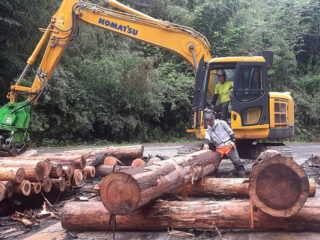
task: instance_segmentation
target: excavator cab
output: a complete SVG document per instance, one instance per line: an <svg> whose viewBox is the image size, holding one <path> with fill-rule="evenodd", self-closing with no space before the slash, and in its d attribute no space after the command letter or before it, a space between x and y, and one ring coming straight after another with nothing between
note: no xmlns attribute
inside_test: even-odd
<svg viewBox="0 0 320 240"><path fill-rule="evenodd" d="M293 137L293 131L294 120L293 111L293 101L289 93L278 93L270 92L267 85L268 80L267 71L272 65L273 53L268 51L253 52L253 56L243 57L232 57L214 58L207 62L200 62L196 75L196 85L193 103L194 117L194 129L188 132L194 132L197 138L203 139L206 129L205 122L203 116L203 110L208 107L207 101L212 100L215 86L217 82L215 78L215 72L222 68L226 73L227 80L234 82L231 101L230 114L228 122L233 130L236 138L240 142L241 140L252 141L259 139L275 139Z"/></svg>

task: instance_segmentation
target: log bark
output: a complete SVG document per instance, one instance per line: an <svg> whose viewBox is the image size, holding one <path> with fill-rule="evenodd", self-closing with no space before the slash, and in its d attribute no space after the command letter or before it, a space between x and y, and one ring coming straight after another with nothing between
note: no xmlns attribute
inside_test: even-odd
<svg viewBox="0 0 320 240"><path fill-rule="evenodd" d="M173 193L178 194L186 194L192 196L220 197L249 197L249 178L221 178L205 177L205 178L194 183L194 184L190 183L185 185L173 192ZM309 182L310 186L309 197L314 197L316 192L316 185L314 179L309 178Z"/></svg>
<svg viewBox="0 0 320 240"><path fill-rule="evenodd" d="M87 173L88 172L82 171L83 179L84 180L86 180L88 178Z"/></svg>
<svg viewBox="0 0 320 240"><path fill-rule="evenodd" d="M162 160L158 157L153 157L149 159L147 163L147 165L151 165L161 161Z"/></svg>
<svg viewBox="0 0 320 240"><path fill-rule="evenodd" d="M275 151L266 151L259 156L252 168L249 178L249 195L254 205L262 211L276 217L289 217L297 213L303 206L309 195L309 181L304 169L294 161L281 155Z"/></svg>
<svg viewBox="0 0 320 240"><path fill-rule="evenodd" d="M73 165L67 164L69 165L62 166L63 172L64 174L70 177L72 176L75 170L75 167Z"/></svg>
<svg viewBox="0 0 320 240"><path fill-rule="evenodd" d="M105 165L100 165L96 166L96 176L104 177L114 172L125 172L123 171L133 168L130 166L118 166L114 167Z"/></svg>
<svg viewBox="0 0 320 240"><path fill-rule="evenodd" d="M46 168L44 162L40 161L27 161L5 160L1 160L0 163L0 167L20 167L24 168L26 174L25 177L26 180L35 181L35 182L40 181L43 179L46 173Z"/></svg>
<svg viewBox="0 0 320 240"><path fill-rule="evenodd" d="M96 174L96 168L93 166L86 166L84 169L84 170L87 174L87 177L90 178L94 178Z"/></svg>
<svg viewBox="0 0 320 240"><path fill-rule="evenodd" d="M41 185L43 190L43 191L47 193L51 191L52 186L52 182L50 178L49 177L45 177L42 181Z"/></svg>
<svg viewBox="0 0 320 240"><path fill-rule="evenodd" d="M314 179L313 178L309 178L309 186L310 184L309 193L309 197L315 197L316 193L316 183Z"/></svg>
<svg viewBox="0 0 320 240"><path fill-rule="evenodd" d="M51 166L50 177L54 178L58 178L62 176L63 172L63 169L61 164L57 164L51 163Z"/></svg>
<svg viewBox="0 0 320 240"><path fill-rule="evenodd" d="M76 168L83 169L86 165L86 159L81 155L72 155L54 154L43 154L45 155L35 156L25 157L23 156L3 158L0 160L1 162L5 160L5 161L10 160L10 161L29 162L40 161L57 163L74 164Z"/></svg>
<svg viewBox="0 0 320 240"><path fill-rule="evenodd" d="M131 164L132 167L137 167L144 166L146 163L140 158L136 158L138 159L134 159Z"/></svg>
<svg viewBox="0 0 320 240"><path fill-rule="evenodd" d="M23 180L20 184L15 186L14 188L14 192L16 193L23 194L25 196L29 196L31 192L31 184L29 180Z"/></svg>
<svg viewBox="0 0 320 240"><path fill-rule="evenodd" d="M78 154L82 155L87 156L91 155L92 156L96 154L102 153L106 156L113 156L117 158L118 159L123 160L139 158L143 156L144 146L142 145L135 145L133 146L110 147L98 148L88 149L84 149L71 151L67 151L64 153L73 154Z"/></svg>
<svg viewBox="0 0 320 240"><path fill-rule="evenodd" d="M31 194L39 194L41 191L41 182L31 182Z"/></svg>
<svg viewBox="0 0 320 240"><path fill-rule="evenodd" d="M112 156L109 156L105 157L103 164L109 166L117 166L118 164L118 159Z"/></svg>
<svg viewBox="0 0 320 240"><path fill-rule="evenodd" d="M76 185L80 185L82 183L83 179L83 175L81 170L77 169L74 171L73 178L73 183Z"/></svg>
<svg viewBox="0 0 320 240"><path fill-rule="evenodd" d="M4 181L0 182L5 186L6 191L5 192L5 197L7 198L11 198L13 194L14 190L14 184L12 182L8 181Z"/></svg>
<svg viewBox="0 0 320 240"><path fill-rule="evenodd" d="M64 177L60 177L59 179L51 179L52 183L52 187L55 189L57 189L61 192L65 191L66 185L66 181Z"/></svg>
<svg viewBox="0 0 320 240"><path fill-rule="evenodd" d="M111 173L103 179L101 183L100 194L101 199L104 205L111 213L119 215L127 214L150 202L151 200L155 199L165 193L169 193L182 186L183 183L188 183L192 180L195 181L213 172L219 164L220 158L218 153L207 150L204 150L186 155L169 159L150 166L142 167L138 167L126 170L126 172Z"/></svg>
<svg viewBox="0 0 320 240"><path fill-rule="evenodd" d="M63 156L56 156L44 157L47 161L55 163L59 163L63 165L64 164L71 164L75 166L75 168L79 169L83 169L86 165L86 159L81 155L75 155L67 156L61 155Z"/></svg>
<svg viewBox="0 0 320 240"><path fill-rule="evenodd" d="M249 200L232 200L230 201L159 201L154 204L150 204L128 215L120 216L116 216L116 230L131 230L136 231L178 229L215 229L215 226L221 229L251 229L250 216ZM109 225L110 213L103 206L102 202L69 202L63 207L61 223L64 229L73 230L91 230L112 230L112 225ZM291 217L285 218L281 218L273 217L258 210L254 214L254 221L253 225L255 229L271 230L290 230L297 231L304 230L319 231L320 227L320 199L316 198L310 198L300 212Z"/></svg>
<svg viewBox="0 0 320 240"><path fill-rule="evenodd" d="M12 181L16 183L21 183L24 179L26 175L26 173L24 169L19 167L0 167L0 181Z"/></svg>
<svg viewBox="0 0 320 240"><path fill-rule="evenodd" d="M5 200L6 194L6 187L1 181L0 184L0 203L4 198Z"/></svg>

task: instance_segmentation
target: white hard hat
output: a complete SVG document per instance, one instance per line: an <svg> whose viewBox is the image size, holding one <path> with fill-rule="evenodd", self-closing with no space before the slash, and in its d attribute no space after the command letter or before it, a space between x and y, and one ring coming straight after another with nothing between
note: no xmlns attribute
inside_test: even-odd
<svg viewBox="0 0 320 240"><path fill-rule="evenodd" d="M225 71L223 69L219 69L216 73L218 75L226 75Z"/></svg>

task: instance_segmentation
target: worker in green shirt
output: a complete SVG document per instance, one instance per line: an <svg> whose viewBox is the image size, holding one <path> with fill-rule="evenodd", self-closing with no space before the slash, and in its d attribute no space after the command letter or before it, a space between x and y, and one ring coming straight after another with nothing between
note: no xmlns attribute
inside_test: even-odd
<svg viewBox="0 0 320 240"><path fill-rule="evenodd" d="M228 111L228 106L231 100L231 94L233 87L233 82L231 81L226 81L226 74L224 70L218 70L216 74L218 75L218 82L219 82L215 87L214 97L213 98L211 108L215 110L216 112L220 112L222 120L227 121ZM219 98L219 103L217 106L216 103Z"/></svg>

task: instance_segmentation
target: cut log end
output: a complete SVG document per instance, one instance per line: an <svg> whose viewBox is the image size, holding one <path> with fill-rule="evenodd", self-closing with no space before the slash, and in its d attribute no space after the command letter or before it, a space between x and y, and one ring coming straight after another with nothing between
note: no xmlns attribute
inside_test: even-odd
<svg viewBox="0 0 320 240"><path fill-rule="evenodd" d="M26 196L29 196L31 192L31 185L30 181L26 180L23 180L22 183L15 188L15 192L20 193Z"/></svg>
<svg viewBox="0 0 320 240"><path fill-rule="evenodd" d="M133 160L131 164L132 167L137 167L146 165L145 164L145 162L140 158L136 158L138 159Z"/></svg>
<svg viewBox="0 0 320 240"><path fill-rule="evenodd" d="M292 160L283 156L278 155L266 159L257 164L252 170L249 180L249 195L255 205L262 211L276 217L289 217L297 213L302 207L308 198L309 192L309 181L305 173L301 167Z"/></svg>
<svg viewBox="0 0 320 240"><path fill-rule="evenodd" d="M104 161L104 165L111 166L115 166L119 165L116 163L118 163L118 159L112 156L108 156L106 157L105 157Z"/></svg>
<svg viewBox="0 0 320 240"><path fill-rule="evenodd" d="M45 190L43 191L47 193L51 191L52 186L52 182L50 178L49 177L45 177L42 181L42 189Z"/></svg>
<svg viewBox="0 0 320 240"><path fill-rule="evenodd" d="M39 194L41 191L41 183L39 182L34 182L30 184L32 185L31 186L32 190L31 188L32 191L30 191L34 194Z"/></svg>
<svg viewBox="0 0 320 240"><path fill-rule="evenodd" d="M103 179L100 185L100 195L102 202L107 209L112 213L118 215L124 215L134 211L137 207L140 200L140 190L139 186L137 182L131 175L124 173L112 173Z"/></svg>
<svg viewBox="0 0 320 240"><path fill-rule="evenodd" d="M44 162L38 162L36 165L35 172L35 176L34 176L36 181L40 181L43 180L47 173L47 168Z"/></svg>
<svg viewBox="0 0 320 240"><path fill-rule="evenodd" d="M24 169L23 168L19 168L16 173L16 183L20 183L25 179L26 173Z"/></svg>
<svg viewBox="0 0 320 240"><path fill-rule="evenodd" d="M6 186L2 183L0 181L0 203L6 196Z"/></svg>
<svg viewBox="0 0 320 240"><path fill-rule="evenodd" d="M77 169L74 171L73 177L73 181L75 185L80 185L82 183L83 179L83 175L81 170Z"/></svg>

